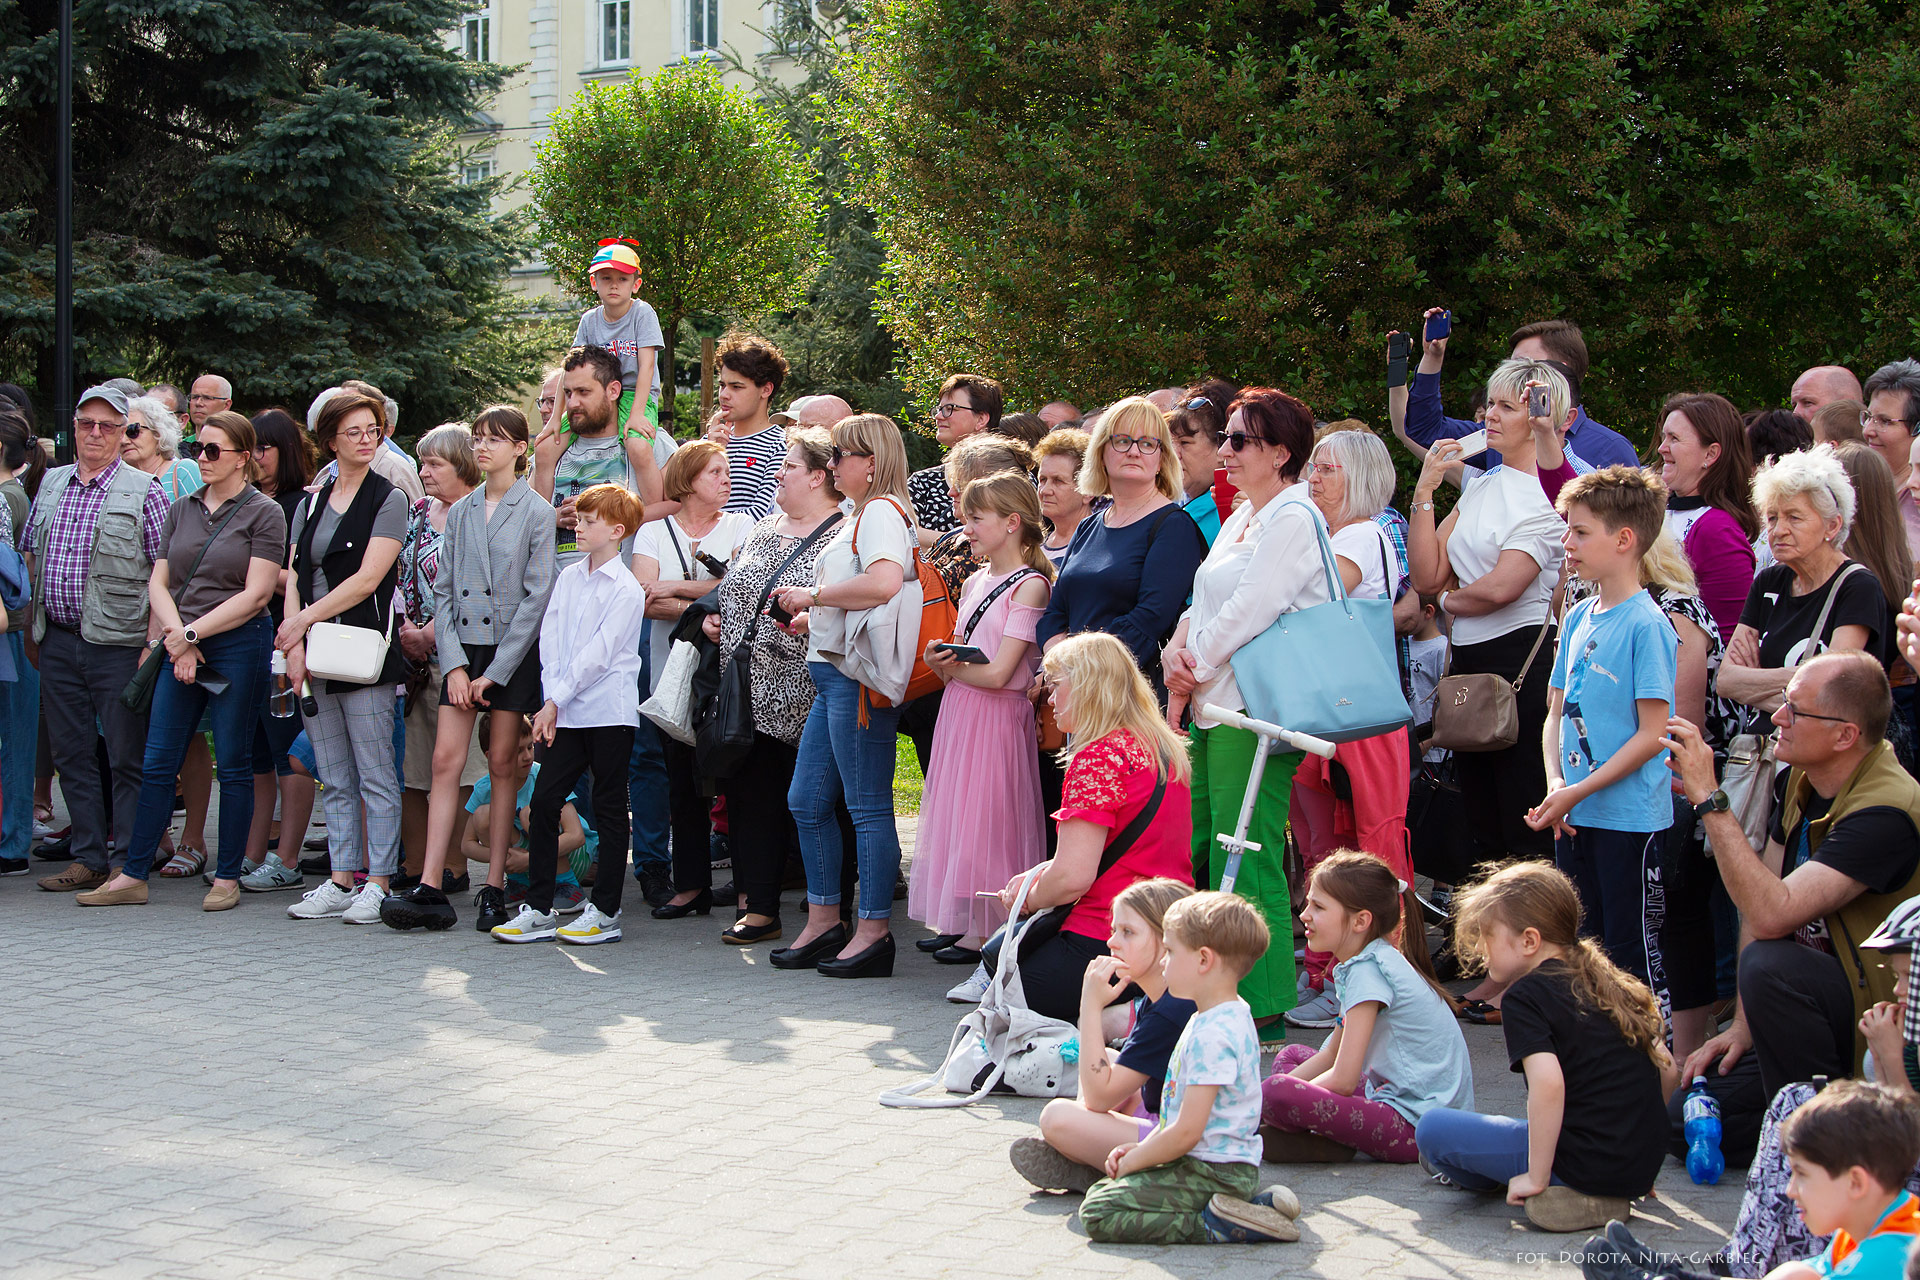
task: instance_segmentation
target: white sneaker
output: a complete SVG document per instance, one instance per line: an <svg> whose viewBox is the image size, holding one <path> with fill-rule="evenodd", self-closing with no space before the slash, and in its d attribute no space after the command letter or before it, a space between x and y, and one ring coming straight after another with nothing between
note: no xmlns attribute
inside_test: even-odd
<svg viewBox="0 0 1920 1280"><path fill-rule="evenodd" d="M589 945L616 942L622 938L619 911L611 917L605 916L590 900L575 920L557 930L558 941L576 945Z"/></svg>
<svg viewBox="0 0 1920 1280"><path fill-rule="evenodd" d="M1325 1029L1337 1026L1341 1011L1333 987L1329 984L1313 999L1285 1013L1284 1019L1287 1024L1296 1027L1310 1029Z"/></svg>
<svg viewBox="0 0 1920 1280"><path fill-rule="evenodd" d="M554 939L558 931L558 915L551 913L542 913L523 902L515 916L505 924L494 927L490 932L496 941L508 943L524 943Z"/></svg>
<svg viewBox="0 0 1920 1280"><path fill-rule="evenodd" d="M329 879L322 882L319 887L304 894L300 901L290 906L287 910L288 917L295 919L325 919L342 917L355 900L355 893Z"/></svg>
<svg viewBox="0 0 1920 1280"><path fill-rule="evenodd" d="M350 906L346 909L342 917L344 923L360 925L380 923L380 907L388 891L369 879L354 896Z"/></svg>
<svg viewBox="0 0 1920 1280"><path fill-rule="evenodd" d="M977 1004L982 1000L992 979L982 961L967 978L946 992L946 999L951 1002Z"/></svg>

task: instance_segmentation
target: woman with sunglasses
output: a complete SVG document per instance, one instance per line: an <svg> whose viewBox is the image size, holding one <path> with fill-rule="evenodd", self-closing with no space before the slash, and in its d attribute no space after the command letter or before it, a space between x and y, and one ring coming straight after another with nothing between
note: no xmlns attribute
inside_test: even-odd
<svg viewBox="0 0 1920 1280"><path fill-rule="evenodd" d="M201 488L205 480L195 462L181 457L182 433L178 418L158 397L142 396L129 401L125 442L120 446L123 460L156 477L171 503Z"/></svg>
<svg viewBox="0 0 1920 1280"><path fill-rule="evenodd" d="M1092 434L1078 484L1083 495L1110 498L1110 505L1081 523L1036 634L1044 651L1071 635L1097 630L1115 635L1134 655L1142 671L1162 693L1160 647L1173 630L1191 592L1195 572L1208 549L1196 522L1178 506L1183 494L1182 469L1165 415L1144 397L1128 397L1105 410Z"/></svg>
<svg viewBox="0 0 1920 1280"><path fill-rule="evenodd" d="M287 528L282 508L253 485L255 436L249 420L235 412L209 416L195 442L206 484L171 507L162 530L162 556L155 562L149 586L150 606L166 651L154 690L138 808L124 869L105 884L76 898L83 907L146 904L152 859L171 821L174 778L206 710L211 716L221 783L219 863L202 910L219 911L235 907L253 809L252 749L259 704L263 701L272 633L267 608L285 551Z"/></svg>
<svg viewBox="0 0 1920 1280"><path fill-rule="evenodd" d="M1218 454L1230 482L1248 498L1228 517L1193 582L1193 601L1166 648L1165 667L1169 692L1193 713L1188 745L1192 766L1192 852L1197 888L1218 887L1226 856L1217 836L1235 831L1260 741L1250 732L1217 723L1202 710L1209 705L1244 710L1230 662L1236 651L1268 629L1280 615L1329 600L1316 529L1323 523L1302 480L1313 446L1313 414L1300 400L1274 389L1248 388L1233 401ZM1261 911L1278 938L1290 936L1292 909L1283 863L1291 781L1301 755L1277 753L1266 764L1248 838L1262 845L1241 862L1234 890ZM1243 979L1239 989L1257 1019L1274 1019L1295 1006L1294 949L1275 945Z"/></svg>

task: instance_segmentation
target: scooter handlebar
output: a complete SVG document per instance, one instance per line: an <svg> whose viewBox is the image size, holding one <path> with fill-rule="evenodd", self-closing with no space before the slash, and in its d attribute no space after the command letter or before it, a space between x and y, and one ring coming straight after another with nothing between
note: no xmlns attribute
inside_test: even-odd
<svg viewBox="0 0 1920 1280"><path fill-rule="evenodd" d="M1296 749L1331 759L1336 752L1336 744L1314 736L1248 717L1242 712L1226 709L1213 704L1203 704L1200 709L1201 714L1219 723L1251 732L1259 736L1283 742Z"/></svg>

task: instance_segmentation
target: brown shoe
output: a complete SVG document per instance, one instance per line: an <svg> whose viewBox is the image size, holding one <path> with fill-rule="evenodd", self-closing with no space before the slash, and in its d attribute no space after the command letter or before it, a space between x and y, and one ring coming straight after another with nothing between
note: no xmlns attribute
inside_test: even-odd
<svg viewBox="0 0 1920 1280"><path fill-rule="evenodd" d="M217 882L203 898L202 909L206 912L224 911L236 907L240 898L240 886L235 882L223 886Z"/></svg>
<svg viewBox="0 0 1920 1280"><path fill-rule="evenodd" d="M104 870L96 872L75 861L66 869L58 874L41 879L38 883L42 890L53 892L68 892L93 889L106 883L111 877L110 871Z"/></svg>
<svg viewBox="0 0 1920 1280"><path fill-rule="evenodd" d="M89 907L103 907L125 905L146 905L149 901L147 882L137 882L131 885L117 889L102 887L77 894L75 900L79 905Z"/></svg>
<svg viewBox="0 0 1920 1280"><path fill-rule="evenodd" d="M1630 1215L1631 1201L1627 1199L1589 1195L1563 1185L1553 1185L1525 1201L1525 1214L1535 1227L1547 1232L1564 1233L1598 1230L1612 1220L1626 1221Z"/></svg>

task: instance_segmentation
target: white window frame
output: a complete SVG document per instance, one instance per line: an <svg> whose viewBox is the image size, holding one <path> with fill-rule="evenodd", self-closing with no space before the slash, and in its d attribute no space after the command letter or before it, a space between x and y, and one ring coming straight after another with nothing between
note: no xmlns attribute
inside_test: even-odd
<svg viewBox="0 0 1920 1280"><path fill-rule="evenodd" d="M480 9L468 13L462 18L460 47L463 58L479 62L492 62L491 35L491 9Z"/></svg>
<svg viewBox="0 0 1920 1280"><path fill-rule="evenodd" d="M594 38L597 64L602 67L624 67L632 64L633 20L633 0L599 0ZM610 36L616 37L610 48ZM610 17L615 25L609 28Z"/></svg>
<svg viewBox="0 0 1920 1280"><path fill-rule="evenodd" d="M489 180L497 174L497 162L491 151L481 155L470 157L462 162L460 181L461 185L472 185Z"/></svg>
<svg viewBox="0 0 1920 1280"><path fill-rule="evenodd" d="M682 12L685 36L684 43L687 58L719 57L721 53L722 27L721 0L685 0ZM703 33L698 29L704 25L695 15L711 18L711 30ZM705 35L711 43L696 43L701 35Z"/></svg>

